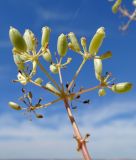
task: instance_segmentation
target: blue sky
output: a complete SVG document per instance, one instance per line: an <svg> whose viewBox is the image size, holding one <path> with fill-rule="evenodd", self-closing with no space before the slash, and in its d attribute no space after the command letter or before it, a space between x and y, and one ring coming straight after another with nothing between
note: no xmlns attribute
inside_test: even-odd
<svg viewBox="0 0 136 160"><path fill-rule="evenodd" d="M73 134L72 129L68 120L63 103L59 103L50 107L50 108L43 110L45 117L42 121L33 119L32 123L20 112L16 112L8 107L8 101L13 100L17 102L19 97L21 94L22 85L11 83L11 80L16 79L17 69L12 58L11 46L8 35L9 27L13 26L18 29L23 34L24 30L28 28L32 30L40 42L41 32L41 28L44 26L50 26L52 30L50 46L52 53L56 51L56 46L57 36L62 33L67 33L71 31L75 32L78 38L84 35L87 39L88 44L98 27L104 26L106 30L106 37L98 54L100 54L108 50L112 51L113 55L112 59L105 60L103 64L104 68L102 72L111 71L116 79L116 82L131 81L134 85L134 89L130 92L122 95L114 94L108 90L106 97L99 97L96 91L84 95L83 98L90 98L92 104L85 106L80 104L77 111L73 111L83 134L87 132L91 132L91 138L88 146L91 153L94 158L136 158L136 154L135 150L136 146L136 99L135 84L136 80L135 71L136 65L135 60L136 44L136 29L135 31L136 24L132 23L129 28L129 30L124 33L120 32L118 28L127 19L123 18L118 15L113 15L111 11L112 2L110 3L106 0L73 0L66 1L62 0L22 0L1 0L0 11L0 52L1 56L0 67L1 100L0 111L0 158L78 158L82 155L76 152L75 147L76 144L72 138ZM97 85L98 83L94 76L93 64L87 63L84 67L80 75L77 80L77 85L87 87ZM64 81L70 81L79 64L81 63L81 57L73 52L69 52L68 56L73 58L73 62L64 74ZM45 103L53 98L52 96L38 88L28 84L25 88L33 91L35 98L43 97ZM124 0L124 4L132 11L134 9L130 1ZM44 77L39 70L38 75ZM45 76L45 82L48 82L47 78Z"/></svg>

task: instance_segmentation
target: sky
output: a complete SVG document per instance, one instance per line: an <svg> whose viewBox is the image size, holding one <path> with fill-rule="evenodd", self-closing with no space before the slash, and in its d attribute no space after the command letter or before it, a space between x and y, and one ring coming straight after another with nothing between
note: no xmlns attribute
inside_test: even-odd
<svg viewBox="0 0 136 160"><path fill-rule="evenodd" d="M32 121L22 112L18 112L13 110L8 107L8 101L14 101L19 103L18 98L22 95L21 90L22 86L18 83L15 84L11 82L17 75L17 69L13 61L12 52L12 46L10 43L8 34L10 26L17 28L23 35L25 29L31 29L40 42L42 26L48 26L52 29L50 43L50 49L53 54L56 50L57 37L62 33L68 34L71 31L75 33L79 39L84 35L87 39L87 44L88 44L98 28L102 26L105 27L106 37L99 51L98 55L110 50L113 54L112 59L103 60L103 74L108 71L112 73L115 78L115 82L123 82L127 81L132 82L134 86L131 92L119 95L107 90L106 96L102 97L98 97L98 90L88 93L81 97L83 100L89 98L92 102L88 105L84 105L79 103L73 102L76 105L78 105L78 109L72 111L83 135L90 132L91 136L89 142L87 145L90 153L93 158L116 158L136 158L136 154L135 150L136 146L136 92L135 84L136 80L135 71L136 65L135 61L136 57L136 43L136 22L132 23L126 32L121 32L118 27L128 20L118 14L116 15L112 14L111 9L113 2L109 2L106 0L71 0L67 1L61 0L6 0L1 0L0 9L0 52L1 56L0 61L0 86L1 90L0 95L1 99L0 110L0 158L3 159L13 158L11 159L24 158L59 158L81 158L81 154L76 151L76 143L73 138L73 131L62 102L58 103L38 112L44 114L45 118L39 120L32 116ZM74 90L77 90L81 87L89 88L88 87L97 85L99 82L95 79L93 65L89 61L83 68L76 82L77 86ZM65 72L63 70L63 79L65 82L70 81L81 62L81 57L70 50L67 57L73 57L73 61L68 67ZM43 104L48 102L56 98L43 90L28 83L24 88L33 92L35 103L41 96L43 99ZM124 5L128 7L131 12L135 8L131 5L131 1L123 0ZM50 82L39 70L36 76L44 77L44 83ZM41 61L47 68L48 66L42 59ZM57 75L54 79L58 80Z"/></svg>

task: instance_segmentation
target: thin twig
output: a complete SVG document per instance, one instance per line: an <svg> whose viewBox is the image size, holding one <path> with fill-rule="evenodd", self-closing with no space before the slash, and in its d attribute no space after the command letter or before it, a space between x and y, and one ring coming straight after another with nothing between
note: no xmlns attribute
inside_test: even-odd
<svg viewBox="0 0 136 160"><path fill-rule="evenodd" d="M56 82L50 75L39 61L38 60L38 64L40 68L45 74L48 78L49 79L53 82L52 83L56 86L59 91L61 91L61 90L57 83Z"/></svg>
<svg viewBox="0 0 136 160"><path fill-rule="evenodd" d="M38 107L35 108L38 109L44 108L56 103L57 102L58 102L63 98L59 98L55 100L48 103L42 105Z"/></svg>
<svg viewBox="0 0 136 160"><path fill-rule="evenodd" d="M89 92L96 89L100 88L100 85L97 85L97 86L86 89L84 89L76 93L75 97L82 94Z"/></svg>
<svg viewBox="0 0 136 160"><path fill-rule="evenodd" d="M74 83L80 72L82 68L86 61L86 59L83 59L83 60L77 71L74 76L71 82L68 87L68 92Z"/></svg>
<svg viewBox="0 0 136 160"><path fill-rule="evenodd" d="M60 65L61 67L62 58L61 56L59 63L59 68L58 66L59 73L60 83L62 87L62 91L64 91L63 81L62 78L61 69Z"/></svg>

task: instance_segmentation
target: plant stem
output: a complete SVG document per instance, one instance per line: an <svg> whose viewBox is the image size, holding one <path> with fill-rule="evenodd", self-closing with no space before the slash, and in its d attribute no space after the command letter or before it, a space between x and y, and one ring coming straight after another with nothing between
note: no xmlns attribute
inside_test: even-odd
<svg viewBox="0 0 136 160"><path fill-rule="evenodd" d="M64 91L63 80L62 80L61 67L60 67L58 68L59 72L60 83L62 87L62 91ZM61 56L59 64L61 66L62 58Z"/></svg>
<svg viewBox="0 0 136 160"><path fill-rule="evenodd" d="M68 91L69 91L75 81L81 70L86 61L86 59L83 59L83 60L77 71L74 76L70 84L69 83Z"/></svg>
<svg viewBox="0 0 136 160"><path fill-rule="evenodd" d="M68 116L72 125L74 131L74 135L77 141L78 145L78 150L81 150L82 154L84 158L84 160L92 160L89 154L86 144L86 142L82 137L77 125L75 120L72 114L69 104L67 99L64 99L65 108L66 108Z"/></svg>
<svg viewBox="0 0 136 160"><path fill-rule="evenodd" d="M76 93L77 96L83 94L87 92L89 92L96 89L100 87L100 85L99 85L86 89L82 90ZM75 95L75 97L76 97L76 96Z"/></svg>
<svg viewBox="0 0 136 160"><path fill-rule="evenodd" d="M50 75L42 65L38 60L38 64L41 70L45 73L48 78L49 79L50 79L55 86L56 86L59 91L61 91L61 89L60 88L56 82Z"/></svg>

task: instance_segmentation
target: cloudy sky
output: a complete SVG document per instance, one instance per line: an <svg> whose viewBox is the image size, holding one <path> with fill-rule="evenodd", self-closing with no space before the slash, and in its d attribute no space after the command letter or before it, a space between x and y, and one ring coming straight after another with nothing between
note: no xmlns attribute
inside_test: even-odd
<svg viewBox="0 0 136 160"><path fill-rule="evenodd" d="M121 95L115 94L107 90L107 93L105 97L99 97L97 91L89 93L80 98L84 99L88 98L92 101L89 105L85 105L74 102L75 105L78 105L78 109L73 111L75 117L84 136L87 132L91 134L90 140L88 144L89 150L93 158L136 158L136 93L135 86L136 78L135 71L136 65L135 61L136 43L136 23L131 24L129 30L124 33L119 31L119 26L123 24L127 20L119 15L112 15L111 10L112 2L107 2L107 0L71 0L67 1L61 0L9 0L1 0L0 9L0 52L1 56L0 65L0 86L1 90L0 94L1 99L0 110L0 159L13 158L81 158L80 154L76 152L76 143L73 138L73 132L62 103L58 103L46 109L38 112L44 114L45 118L41 120L38 120L32 117L32 121L22 112L16 112L8 107L8 101L14 101L19 102L18 99L21 95L21 90L22 86L19 84L13 84L11 81L16 78L17 70L12 58L12 47L9 41L8 33L10 25L18 29L23 34L24 30L30 28L35 34L40 41L41 33L41 28L44 26L50 26L52 30L50 45L53 54L56 50L56 43L58 35L62 33L67 33L71 31L75 32L78 38L84 35L87 39L88 45L98 27L104 26L106 30L106 37L98 54L100 54L108 50L112 51L113 55L112 59L105 60L104 63L103 75L107 71L112 72L116 82L130 81L135 85L131 92ZM87 63L84 67L80 75L77 80L77 90L82 86L86 88L92 86L99 84L94 75L93 65L91 63ZM64 81L70 81L76 70L81 62L81 57L70 51L68 56L73 58L73 62L64 73ZM32 91L36 102L40 96L43 98L43 104L54 99L51 95L36 87L28 84L25 88ZM130 11L134 9L130 1L124 0L124 4L129 7ZM39 71L38 76L44 77L45 83L49 80ZM43 64L48 67L46 63L42 61Z"/></svg>

